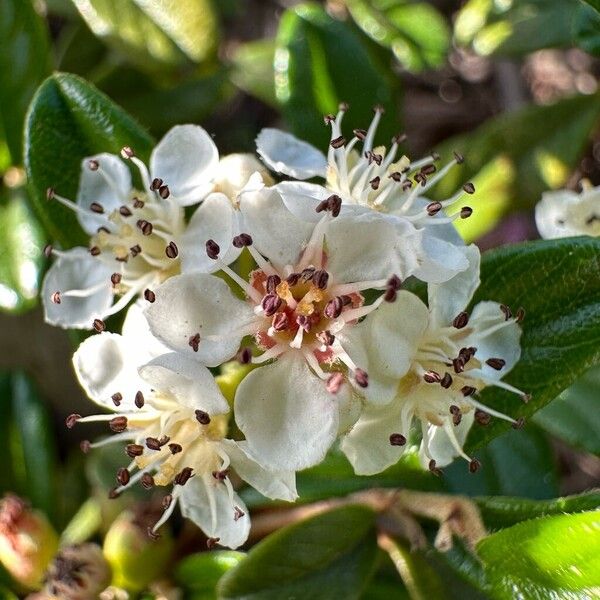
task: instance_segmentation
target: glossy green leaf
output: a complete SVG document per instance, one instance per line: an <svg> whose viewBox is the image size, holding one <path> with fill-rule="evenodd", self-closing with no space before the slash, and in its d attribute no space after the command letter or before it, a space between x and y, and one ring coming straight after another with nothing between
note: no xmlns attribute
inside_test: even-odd
<svg viewBox="0 0 600 600"><path fill-rule="evenodd" d="M231 74L232 80L239 88L272 106L277 106L277 100L275 94L274 63L275 51L275 42L270 39L264 39L243 44L234 50L232 57L233 70Z"/></svg>
<svg viewBox="0 0 600 600"><path fill-rule="evenodd" d="M488 445L474 453L483 466L475 473L470 473L465 461L457 460L444 470L444 478L445 488L452 493L473 495L489 495L518 496L530 498L552 498L557 496L559 492L557 475L553 452L546 434L535 427L531 425L522 431L511 430L496 438Z"/></svg>
<svg viewBox="0 0 600 600"><path fill-rule="evenodd" d="M57 469L57 451L53 434L54 430L48 410L30 379L23 373L17 372L12 375L12 413L13 419L10 438L10 444L18 492L22 494L36 507L41 509L51 518L56 517L56 505L57 491L56 487Z"/></svg>
<svg viewBox="0 0 600 600"><path fill-rule="evenodd" d="M492 300L511 306L514 310L524 306L526 313L521 341L522 353L520 361L504 379L533 397L528 403L523 403L518 395L492 388L482 390L482 403L511 416L528 418L547 404L569 386L591 366L600 362L600 238L581 237L532 242L503 247L484 254L481 269L481 285L475 295L474 303L484 300ZM467 441L467 450L471 451L485 444L511 426L507 423L496 418L487 427L473 427Z"/></svg>
<svg viewBox="0 0 600 600"><path fill-rule="evenodd" d="M572 39L571 23L575 14L580 6L576 0L514 0L510 2L495 2L491 0L469 0L461 9L455 22L455 38L458 43L464 45L470 44L476 52L482 55L496 54L501 55L520 56L542 48L557 47L566 47L571 45Z"/></svg>
<svg viewBox="0 0 600 600"><path fill-rule="evenodd" d="M216 586L220 578L228 571L240 563L245 557L244 553L233 551L215 551L211 552L203 552L187 556L175 566L173 576L177 585L185 590L187 594L195 600L211 600L216 599Z"/></svg>
<svg viewBox="0 0 600 600"><path fill-rule="evenodd" d="M0 39L2 39L2 50L0 54L0 130L4 132L12 158L13 164L21 164L23 128L24 119L28 104L37 87L51 69L48 37L44 21L35 11L31 0L3 0L0 4Z"/></svg>
<svg viewBox="0 0 600 600"><path fill-rule="evenodd" d="M491 584L494 598L579 598L584 599L597 597L600 587L600 511L571 515L551 516L524 522L494 534L482 540L477 547L477 551L484 564L488 578Z"/></svg>
<svg viewBox="0 0 600 600"><path fill-rule="evenodd" d="M475 183L476 193L468 199L474 210L473 217L457 223L459 229L467 239L472 240L493 228L497 221L510 210L522 210L532 208L548 188L558 188L563 186L575 167L590 136L600 121L600 95L572 97L549 106L532 106L491 119L473 132L451 138L437 148L443 159L450 159L454 150L465 155L464 164L452 170L435 189L437 198L449 197L466 181L471 180Z"/></svg>
<svg viewBox="0 0 600 600"><path fill-rule="evenodd" d="M488 527L495 529L508 527L523 521L540 517L568 513L574 513L593 510L600 508L600 492L592 491L586 493L549 500L538 501L522 498L515 498L500 496L479 497L475 499L479 507L485 523Z"/></svg>
<svg viewBox="0 0 600 600"><path fill-rule="evenodd" d="M554 435L564 440L573 446L592 453L600 454L600 412L598 408L598 400L600 396L600 367L596 366L590 370L582 377L546 407L535 415L535 422Z"/></svg>
<svg viewBox="0 0 600 600"><path fill-rule="evenodd" d="M252 548L245 559L223 576L218 585L218 597L222 600L246 599L259 600L272 600L284 598L317 598L324 600L343 598L347 600L358 598L373 573L378 553L375 535L375 514L363 506L347 506L324 513L279 530Z"/></svg>
<svg viewBox="0 0 600 600"><path fill-rule="evenodd" d="M354 128L367 126L371 119L373 105L380 104L389 109L390 114L383 120L380 132L386 143L393 134L397 133L398 124L394 122L397 92L396 85L387 68L383 68L374 54L370 54L360 38L350 26L329 16L322 7L314 3L304 3L286 12L281 18L275 55L275 90L285 118L293 133L324 149L330 138L330 129L323 126L323 115L336 112L341 101L349 102L352 108L344 118L344 126L349 132Z"/></svg>
<svg viewBox="0 0 600 600"><path fill-rule="evenodd" d="M37 303L37 298L40 272L43 262L43 255L42 251L44 244L43 233L37 221L26 203L24 190L7 190L8 202L0 204L0 310L11 312L22 312L32 307Z"/></svg>
<svg viewBox="0 0 600 600"><path fill-rule="evenodd" d="M51 186L64 197L74 199L78 188L81 160L86 156L100 152L111 152L117 154L124 145L131 146L142 158L147 159L152 146L152 139L134 120L107 97L81 78L66 74L55 74L46 80L38 90L31 104L26 121L25 163L32 190L32 200L40 220L51 238L68 247L86 242L86 237L72 212L55 202L46 201L46 190Z"/></svg>
<svg viewBox="0 0 600 600"><path fill-rule="evenodd" d="M94 33L121 52L129 59L142 66L175 66L183 64L188 60L199 62L203 60L214 50L217 34L217 22L210 0L73 0L87 24Z"/></svg>
<svg viewBox="0 0 600 600"><path fill-rule="evenodd" d="M401 64L410 70L417 71L425 68L440 67L445 61L450 43L450 32L445 19L432 5L426 2L415 2L411 0L347 0L346 3L352 16L359 27L376 42L390 49Z"/></svg>

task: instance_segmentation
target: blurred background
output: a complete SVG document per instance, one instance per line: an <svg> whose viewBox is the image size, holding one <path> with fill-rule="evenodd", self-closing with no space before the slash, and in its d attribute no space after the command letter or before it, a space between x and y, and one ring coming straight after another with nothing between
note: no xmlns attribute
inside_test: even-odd
<svg viewBox="0 0 600 600"><path fill-rule="evenodd" d="M467 156L462 170L454 169L435 191L435 197L448 196L467 179L475 182L474 217L461 223L461 233L483 249L537 237L532 210L544 190L562 187L576 189L581 177L600 185L600 15L582 0L431 0L331 0L317 3L281 0L1 0L0 7L0 438L4 443L0 493L14 491L45 512L59 532L84 505L92 511L91 528L100 528L105 504L85 504L97 488L99 499L113 483L114 458L97 452L85 464L78 447L82 437L94 436L91 428L67 431L63 421L70 412L89 413L92 408L78 387L70 367L71 352L82 337L44 325L37 295L47 262L41 250L51 237L38 217L35 194L28 190L24 167L29 151L22 137L27 110L38 85L55 70L84 77L132 115L156 140L175 123L202 124L213 136L222 156L233 151L254 152L254 138L263 126L280 126L325 149L330 134L321 119L343 100L351 104L345 127L366 127L374 104L386 106L380 134L383 144L399 131L408 134L405 153L417 157L435 150L444 155L454 148ZM442 489L468 494L503 494L533 498L549 498L581 491L600 484L600 413L594 409L600 374L593 371L539 414L523 432L512 432L495 440L481 455L488 468L475 475L465 476L464 465L449 468ZM335 455L327 466L302 475L300 488L308 500L371 485L403 485L440 490L441 484L409 463L369 481L352 479L343 460Z"/></svg>

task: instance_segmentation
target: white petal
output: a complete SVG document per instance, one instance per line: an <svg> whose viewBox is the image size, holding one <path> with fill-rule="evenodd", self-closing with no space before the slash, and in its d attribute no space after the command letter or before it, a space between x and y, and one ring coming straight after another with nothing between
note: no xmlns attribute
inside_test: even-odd
<svg viewBox="0 0 600 600"><path fill-rule="evenodd" d="M180 498L182 516L191 520L210 538L219 538L219 544L233 549L238 547L246 541L250 528L250 520L246 506L237 494L233 494L233 507L225 485L214 480L211 475L197 475L189 480L185 485ZM244 514L240 519L234 520L234 506L238 507Z"/></svg>
<svg viewBox="0 0 600 600"><path fill-rule="evenodd" d="M152 333L168 346L174 350L189 354L198 361L210 367L215 367L232 357L236 352L245 333L241 328L255 320L254 312L249 304L234 297L229 287L223 280L212 275L199 274L184 274L170 278L155 290L156 300L145 311ZM198 352L194 352L189 344L189 338L197 333L201 336Z"/></svg>
<svg viewBox="0 0 600 600"><path fill-rule="evenodd" d="M536 205L535 212L535 218L537 227L541 237L545 239L551 239L581 235L582 232L575 229L569 225L568 212L571 207L579 202L581 198L578 194L568 190L560 190L553 192L547 192L543 194L540 202Z"/></svg>
<svg viewBox="0 0 600 600"><path fill-rule="evenodd" d="M219 264L207 256L205 243L210 239L214 240L221 248L220 258L227 264L234 262L242 250L233 246L232 241L235 236L239 234L239 212L234 208L230 199L222 193L211 193L202 203L194 213L185 231L178 239L179 254L182 262L182 273L199 272L210 273L220 269Z"/></svg>
<svg viewBox="0 0 600 600"><path fill-rule="evenodd" d="M211 137L202 127L194 125L178 125L169 130L153 151L150 160L150 170L152 178L160 178L168 186L175 201L182 206L194 204L202 200L212 190L212 182L218 162L218 151Z"/></svg>
<svg viewBox="0 0 600 600"><path fill-rule="evenodd" d="M199 409L211 414L225 414L229 412L229 406L209 370L190 357L176 352L157 357L139 368L139 374L152 388L161 392L166 392L175 397L179 404L194 409Z"/></svg>
<svg viewBox="0 0 600 600"><path fill-rule="evenodd" d="M407 373L429 321L428 309L417 296L407 291L402 290L398 293L396 301L392 303L385 302L362 322L355 326L347 325L337 338L356 365L369 373L369 386L359 391L372 404L387 404L396 396L399 380Z"/></svg>
<svg viewBox="0 0 600 600"><path fill-rule="evenodd" d="M171 350L152 335L147 319L144 313L147 302L143 300L138 300L128 308L122 328L122 335L134 345L139 359L136 363L142 364L156 357L170 352Z"/></svg>
<svg viewBox="0 0 600 600"><path fill-rule="evenodd" d="M275 171L282 173L297 179L307 179L318 176L319 177L326 177L327 161L323 153L310 144L301 140L290 134L277 129L265 128L259 134L256 140L257 152L268 166Z"/></svg>
<svg viewBox="0 0 600 600"><path fill-rule="evenodd" d="M295 471L280 471L276 472L267 470L258 463L251 453L246 441L236 442L232 440L224 439L221 443L230 459L232 465L239 477L253 487L261 494L272 499L278 499L293 502L299 497L296 490Z"/></svg>
<svg viewBox="0 0 600 600"><path fill-rule="evenodd" d="M328 269L339 282L353 282L386 278L395 274L404 279L416 268L417 257L414 250L414 236L418 233L409 222L392 215L384 215L371 211L348 216L341 215L332 220L327 229L326 236L328 251Z"/></svg>
<svg viewBox="0 0 600 600"><path fill-rule="evenodd" d="M77 213L78 219L83 229L89 234L95 234L98 228L107 224L107 216L129 200L129 196L132 189L132 183L130 171L123 161L117 155L102 153L90 157L84 158L81 167L81 175L76 203L81 207L89 211L91 203L99 203L104 209L104 214L85 214ZM90 160L96 161L100 167L96 170L90 170L89 165Z"/></svg>
<svg viewBox="0 0 600 600"><path fill-rule="evenodd" d="M230 198L230 200L235 201L238 195L246 186L254 174L258 173L263 183L269 185L274 183L270 175L263 165L254 155L247 153L234 153L221 158L218 163L214 179L215 191L223 193Z"/></svg>
<svg viewBox="0 0 600 600"><path fill-rule="evenodd" d="M75 372L81 385L89 397L94 401L105 408L116 410L115 405L111 399L112 394L120 393L123 397L119 410L137 410L134 403L135 395L138 390L145 391L150 390L139 377L137 370L139 363L136 349L121 335L104 332L88 338L80 345L74 355L72 360Z"/></svg>
<svg viewBox="0 0 600 600"><path fill-rule="evenodd" d="M431 316L432 327L444 327L449 326L455 317L467 307L480 283L480 250L473 244L464 248L465 255L469 263L469 267L444 283L429 283L428 288L428 303Z"/></svg>
<svg viewBox="0 0 600 600"><path fill-rule="evenodd" d="M75 248L61 254L47 272L43 282L41 291L46 322L65 328L91 329L94 318L103 318L113 303L113 289L110 277L114 270L114 266L109 266L100 260L91 256L88 250L83 248ZM69 296L64 293L75 290L90 290L99 288L89 295L77 296ZM56 291L61 292L61 300L60 304L53 303L51 298Z"/></svg>
<svg viewBox="0 0 600 600"><path fill-rule="evenodd" d="M245 229L251 234L255 247L273 263L277 268L296 263L301 251L308 241L313 230L314 224L306 222L293 215L286 207L281 197L275 188L264 188L260 190L246 193L240 197L240 208Z"/></svg>
<svg viewBox="0 0 600 600"><path fill-rule="evenodd" d="M465 246L456 246L455 244L442 240L431 233L430 228L420 230L421 238L421 243L419 252L420 258L420 265L410 273L419 279L426 282L435 283L445 282L469 267L469 262L465 255Z"/></svg>
<svg viewBox="0 0 600 600"><path fill-rule="evenodd" d="M402 405L401 401L395 401L384 407L366 407L358 421L346 436L342 438L340 447L351 463L357 475L374 475L397 463L406 447L390 444L390 435L397 433L402 434L408 439L408 430L404 431L401 429L400 416Z"/></svg>
<svg viewBox="0 0 600 600"><path fill-rule="evenodd" d="M443 467L449 465L458 455L455 447L444 428L436 426L430 425L429 430L430 441L429 448L429 453L431 457L436 463L436 467ZM469 431L474 421L474 411L469 411L468 413L464 413L458 426L451 425L460 447L462 448L466 440ZM430 459L426 454L424 448L424 442L422 442L419 452L419 458L423 468L428 468Z"/></svg>
<svg viewBox="0 0 600 600"><path fill-rule="evenodd" d="M327 391L325 385L308 367L304 359L298 353L289 353L273 363L250 372L242 381L236 392L234 407L237 425L246 437L251 452L263 466L273 471L290 470L294 471L312 466L320 462L335 439L338 429L338 399Z"/></svg>
<svg viewBox="0 0 600 600"><path fill-rule="evenodd" d="M521 328L515 321L505 323L505 316L498 303L488 301L478 303L474 308L470 317L469 326L474 332L463 341L465 346L473 346L477 348L476 358L482 363L482 370L486 376L495 379L500 379L512 369L519 360L521 352L520 344ZM499 372L484 363L489 358L499 358L504 360L506 364ZM486 329L500 323L504 323L501 328L487 335L482 335Z"/></svg>

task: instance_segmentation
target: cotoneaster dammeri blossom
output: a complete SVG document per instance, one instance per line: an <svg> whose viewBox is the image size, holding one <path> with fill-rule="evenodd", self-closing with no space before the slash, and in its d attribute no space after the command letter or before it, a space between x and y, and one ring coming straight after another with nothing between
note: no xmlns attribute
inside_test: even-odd
<svg viewBox="0 0 600 600"><path fill-rule="evenodd" d="M311 145L287 133L274 129L263 129L257 139L257 152L271 169L300 180L318 177L325 179L326 192L339 195L345 204L362 206L379 213L405 219L422 232L425 247L444 248L445 252L436 253L446 260L445 265L451 268L462 258L462 269L467 267L466 259L460 255L465 247L453 224L456 219L469 217L473 210L467 206L450 216L445 215L445 209L455 204L463 195L475 193L474 186L469 182L448 200L432 202L425 197L426 192L445 176L452 167L464 159L456 153L454 160L439 170L436 164L440 157L434 155L412 162L405 156L398 156L398 149L405 136L395 136L389 150L382 146L375 147L374 142L383 109L375 107L375 115L368 130L354 129L354 137L348 143L340 128L348 105L342 104L337 116L329 115L324 119L333 129L327 157ZM289 188L294 194L317 195L317 185L298 181ZM356 150L358 143L362 145L361 151Z"/></svg>
<svg viewBox="0 0 600 600"><path fill-rule="evenodd" d="M184 125L172 128L153 151L148 170L129 148L123 148L121 157L104 153L84 159L76 202L71 202L49 189L49 199L57 201L75 211L82 228L91 235L89 249L77 248L65 251L49 250L57 259L46 275L42 291L46 321L65 327L91 328L93 323L119 311L141 293L151 301L153 294L152 287L171 276L187 269L202 270L202 264L198 264L197 240L203 237L205 231L227 230L222 205L226 205L230 222L231 202L223 192L234 195L245 185L251 174L262 168L258 160L246 155L232 155L219 161L218 151L210 136L200 126ZM186 226L183 207L196 204L205 198L206 202ZM135 190L126 161L133 163L139 172L143 190ZM115 296L121 297L113 304Z"/></svg>
<svg viewBox="0 0 600 600"><path fill-rule="evenodd" d="M276 470L297 470L320 462L341 428L346 428L357 416L353 388L364 389L368 384L368 374L359 363L353 362L337 338L340 332L355 325L358 320L376 309L383 301L393 299L403 277L412 273L420 257L412 226L401 219L395 222L363 209L342 208L339 197L293 203L294 213L280 196L277 185L242 195L240 213L251 234L241 233L232 240L233 246L246 247L258 265L246 282L220 259L222 248L213 240L207 240L206 252L244 293L247 300L238 299L223 279L209 274L183 274L170 279L156 290L156 301L145 311L153 334L173 350L188 352L209 366L216 366L235 356L245 335L253 337L261 354L253 357L248 347L241 356L258 364L277 360L248 374L237 390L235 402L235 421L245 435L251 450L266 467ZM369 289L386 290L375 302L366 305L362 292ZM408 235L397 235L403 227Z"/></svg>
<svg viewBox="0 0 600 600"><path fill-rule="evenodd" d="M90 398L104 409L113 413L83 417L72 414L67 420L68 426L89 422L107 422L114 435L95 443L84 442L82 447L85 451L108 444L123 443L131 462L117 472L118 486L112 490L111 496L115 497L138 482L147 489L158 486L171 488L163 500L164 514L151 530L152 535L169 518L178 502L184 516L195 522L215 543L234 548L245 542L249 531L249 520L245 505L233 489L229 476L230 468L266 496L292 501L296 498L294 474L267 472L253 458L244 443L226 439L229 407L208 369L189 357L175 353L163 354L143 363L148 357L148 347L144 342L146 336L113 334L104 332L83 342L72 359L78 379Z"/></svg>
<svg viewBox="0 0 600 600"><path fill-rule="evenodd" d="M592 187L588 181L582 181L582 191L578 194L569 190L560 190L543 193L541 201L537 205L535 211L536 225L542 238L549 239L585 235L600 237L600 186Z"/></svg>
<svg viewBox="0 0 600 600"><path fill-rule="evenodd" d="M462 447L474 419L484 421L494 416L508 420L518 427L521 423L483 405L477 398L478 392L489 386L496 386L516 393L526 401L528 397L519 390L500 380L519 360L522 310L514 317L506 306L487 301L477 304L470 315L465 310L479 284L479 250L471 245L467 250L471 268L448 282L440 285L429 285L429 308L416 295L400 290L394 303L386 304L357 327L342 334L344 347L355 361L360 361L369 372L369 387L363 392L367 402L359 420L343 439L341 446L358 474L375 474L397 462L403 452L413 420L420 422L423 439L420 450L420 458L424 467L434 470L451 462L458 455L469 461L471 470L477 470L478 462L465 454Z"/></svg>

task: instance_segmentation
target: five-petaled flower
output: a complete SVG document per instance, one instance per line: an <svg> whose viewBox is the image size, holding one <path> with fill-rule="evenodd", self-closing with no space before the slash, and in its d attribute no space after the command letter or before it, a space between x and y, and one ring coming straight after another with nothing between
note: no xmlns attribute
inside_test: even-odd
<svg viewBox="0 0 600 600"><path fill-rule="evenodd" d="M488 386L496 386L514 392L526 401L528 397L524 393L500 379L513 368L520 356L520 321L524 314L520 309L514 317L508 307L489 301L479 302L469 315L465 310L479 284L479 252L475 246L468 246L467 251L471 267L445 284L428 286L428 307L415 295L402 290L398 293L396 302L386 305L344 336L343 343L354 360L359 361L370 371L370 386L364 392L367 404L358 421L343 439L341 446L358 474L375 474L397 462L404 450L413 420L419 420L422 433L420 458L424 467L434 469L448 464L458 455L468 460L472 470L478 469L478 462L465 454L462 448L468 432L475 419L484 422L493 416L508 420L516 426L522 424L484 405L477 399L478 392Z"/></svg>
<svg viewBox="0 0 600 600"><path fill-rule="evenodd" d="M84 451L109 444L123 443L131 463L119 469L116 476L118 485L110 493L115 497L138 482L144 487L165 486L171 489L163 498L164 514L150 531L153 536L179 503L183 514L197 524L211 540L218 540L221 545L234 548L244 543L250 530L246 507L233 488L229 475L230 468L266 496L291 501L296 498L294 472L273 473L262 468L248 451L246 443L227 439L229 406L208 369L189 357L178 353L161 354L151 358L157 347L148 345L149 332L143 332L143 316L136 311L134 326L126 323L124 336L103 332L84 341L74 355L73 362L78 379L90 398L111 413L84 417L72 414L67 420L68 427L78 423L105 421L115 434L96 443L82 442Z"/></svg>

